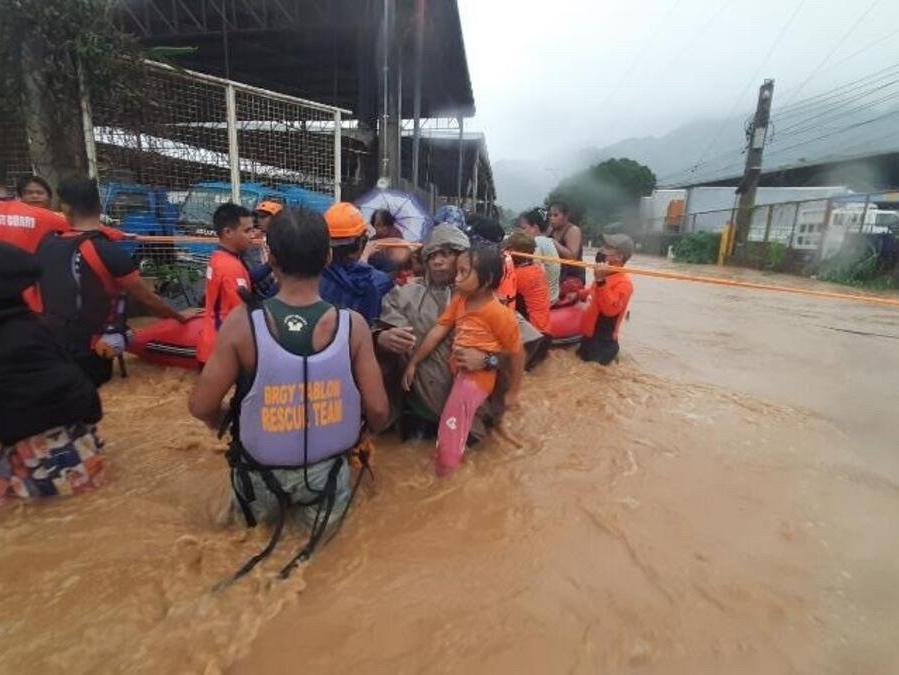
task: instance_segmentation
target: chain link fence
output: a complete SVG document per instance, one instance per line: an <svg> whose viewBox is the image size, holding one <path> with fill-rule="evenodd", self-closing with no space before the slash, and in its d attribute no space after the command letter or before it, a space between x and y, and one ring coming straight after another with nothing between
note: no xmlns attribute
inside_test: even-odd
<svg viewBox="0 0 899 675"><path fill-rule="evenodd" d="M779 270L810 273L829 260L877 253L884 267L891 269L896 267L896 252L899 247L899 192L856 194L820 199L789 202L756 206L753 210L745 244L738 247L733 262L755 266L771 267L776 259ZM682 236L701 232L715 234L723 232L727 226L736 222L737 210L733 208L687 214L673 221L670 217L644 219L641 224L645 251L662 254Z"/></svg>
<svg viewBox="0 0 899 675"><path fill-rule="evenodd" d="M148 62L141 78L134 83L135 96L122 101L94 91L82 101L87 163L99 182L104 221L145 239L123 242L149 276L182 278L198 276L214 246L213 241L198 238L212 236L212 216L218 205L233 200L252 210L265 200L323 211L341 195L341 147L344 110L330 106L199 73ZM10 194L19 178L33 173L23 123L5 116L0 122L0 185Z"/></svg>

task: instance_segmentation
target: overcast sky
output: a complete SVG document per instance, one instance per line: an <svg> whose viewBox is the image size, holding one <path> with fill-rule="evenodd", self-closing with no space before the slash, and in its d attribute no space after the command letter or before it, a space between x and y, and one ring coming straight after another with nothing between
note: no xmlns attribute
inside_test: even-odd
<svg viewBox="0 0 899 675"><path fill-rule="evenodd" d="M895 0L756 0L752 2L726 0L459 0L466 46L478 114L469 128L485 131L492 161L548 155L574 147L601 146L632 136L659 135L696 118L751 113L762 78L776 79L774 105L812 95L899 62L899 2ZM795 92L829 55L829 59L814 78ZM873 9L845 37L873 3Z"/></svg>

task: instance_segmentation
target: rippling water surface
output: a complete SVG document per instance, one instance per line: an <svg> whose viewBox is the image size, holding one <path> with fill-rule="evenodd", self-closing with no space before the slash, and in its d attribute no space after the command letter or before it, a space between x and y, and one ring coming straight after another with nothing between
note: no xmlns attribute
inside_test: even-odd
<svg viewBox="0 0 899 675"><path fill-rule="evenodd" d="M769 375L785 381L769 395L741 365L744 354L723 358L732 304L726 292L692 289L674 297L671 284L640 281L622 363L610 370L578 363L569 352L556 352L524 383L523 410L509 421L518 443L496 437L470 453L462 470L448 481L433 478L429 444L401 444L391 436L378 443L375 483L366 483L342 533L286 583L271 577L303 541L300 531L288 531L274 557L246 579L220 594L209 589L264 544L266 531L248 533L226 524L227 476L222 444L186 414L185 400L194 375L132 363L131 376L104 389L110 484L86 498L2 510L0 523L0 672L80 673L107 672L471 672L888 672L895 660L899 590L897 514L899 487L883 463L868 462L851 422L830 418L827 406L798 405L803 364ZM751 296L739 322L779 313L768 297ZM843 385L862 397L873 394L836 360ZM774 340L755 353L756 363L780 362ZM697 319L684 319L683 310L695 301ZM740 387L721 386L731 370ZM845 317L836 306L827 318L832 323ZM889 443L879 426L871 433Z"/></svg>

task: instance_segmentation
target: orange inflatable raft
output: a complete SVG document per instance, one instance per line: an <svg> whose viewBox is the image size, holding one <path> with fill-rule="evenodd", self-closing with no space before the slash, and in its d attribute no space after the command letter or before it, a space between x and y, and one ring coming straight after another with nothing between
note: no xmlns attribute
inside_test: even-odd
<svg viewBox="0 0 899 675"><path fill-rule="evenodd" d="M171 366L194 370L199 368L196 358L196 349L202 326L202 313L182 324L173 319L164 319L144 328L136 330L128 348L129 352L148 362L164 366Z"/></svg>

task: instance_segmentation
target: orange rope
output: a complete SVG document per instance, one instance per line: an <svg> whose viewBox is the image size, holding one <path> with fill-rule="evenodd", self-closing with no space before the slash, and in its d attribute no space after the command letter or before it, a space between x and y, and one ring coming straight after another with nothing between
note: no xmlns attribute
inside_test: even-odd
<svg viewBox="0 0 899 675"><path fill-rule="evenodd" d="M186 243L201 243L216 244L218 240L214 237L192 236L169 236L157 235L151 236L138 236L134 238L141 243L165 243L169 244Z"/></svg>
<svg viewBox="0 0 899 675"><path fill-rule="evenodd" d="M181 243L205 243L214 244L218 241L216 237L193 236L178 236L149 235L130 238L143 243L176 244ZM420 248L422 244L415 242L383 242L375 240L373 243L380 248L404 248L415 249Z"/></svg>
<svg viewBox="0 0 899 675"><path fill-rule="evenodd" d="M845 300L875 304L895 307L899 307L899 300L890 298L867 295L832 292L740 281L710 277L689 275L658 270L652 270L629 267L621 271L636 275L682 281L686 281L709 284L803 295L828 299ZM595 265L587 262L516 252L510 252L514 256L549 262L553 262L586 269L593 269Z"/></svg>
<svg viewBox="0 0 899 675"><path fill-rule="evenodd" d="M422 247L422 243L412 242L391 242L374 240L372 243L379 248L399 248L416 249Z"/></svg>
<svg viewBox="0 0 899 675"><path fill-rule="evenodd" d="M785 293L837 300L844 300L895 307L899 307L899 300L890 298L867 295L822 291L701 276L696 276L664 271L628 267L623 271L635 275L674 280ZM213 244L218 240L213 237L181 236L140 236L136 238L139 242L154 243L206 243ZM593 269L595 265L588 262L515 252L510 252L514 256L587 269ZM419 248L422 244L411 242L376 242L380 248Z"/></svg>

